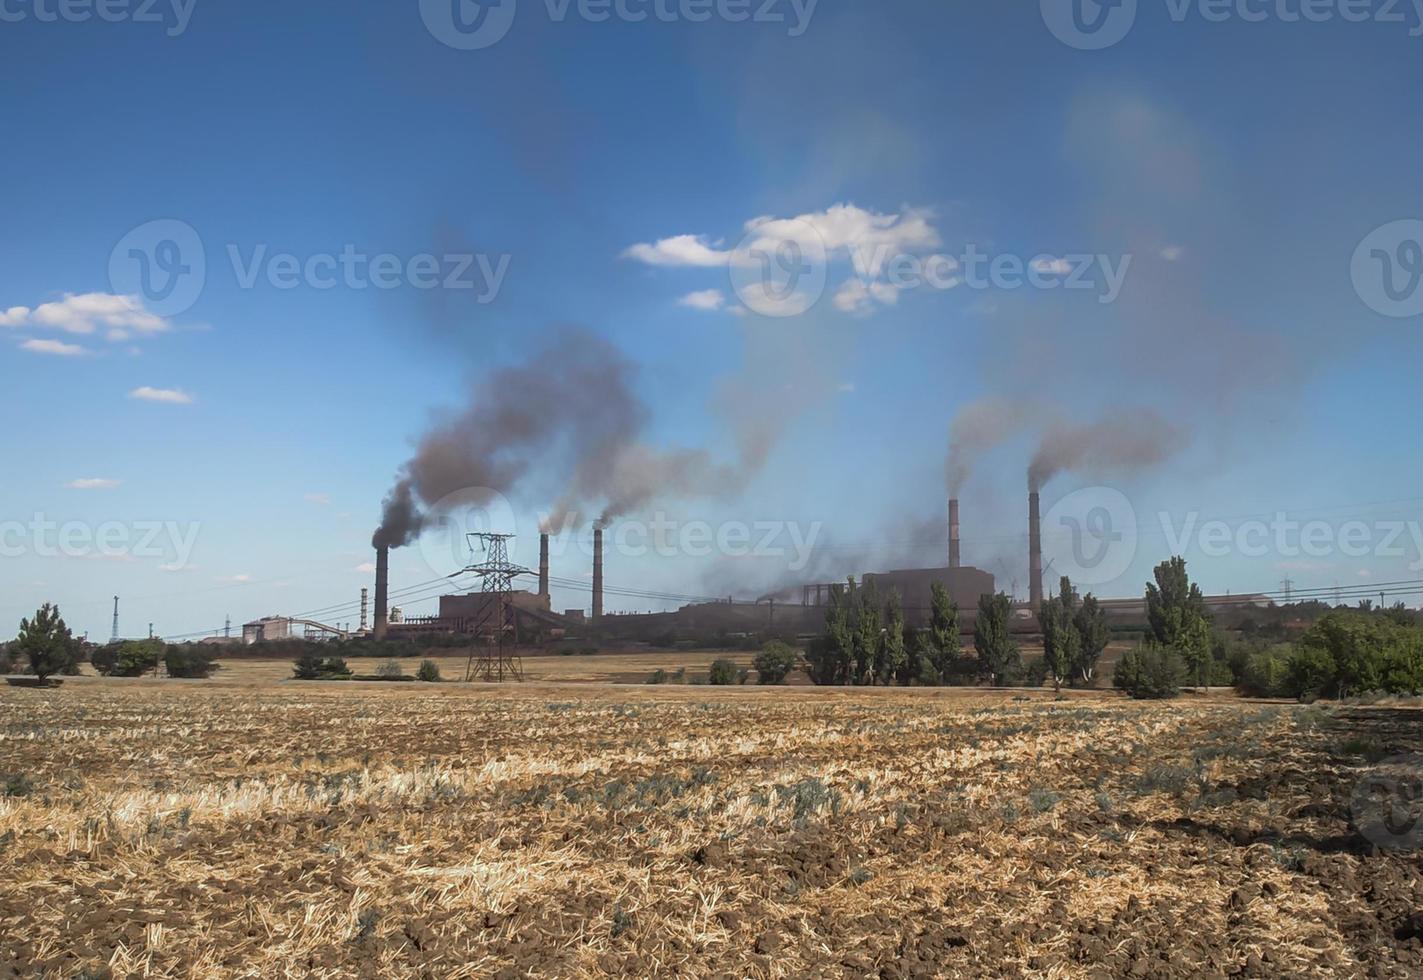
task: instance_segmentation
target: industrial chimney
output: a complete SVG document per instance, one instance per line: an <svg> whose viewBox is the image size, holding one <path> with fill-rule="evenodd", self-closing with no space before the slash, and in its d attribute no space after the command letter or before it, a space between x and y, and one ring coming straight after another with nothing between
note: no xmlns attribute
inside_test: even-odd
<svg viewBox="0 0 1423 980"><path fill-rule="evenodd" d="M1040 504L1039 493L1035 491L1029 494L1029 575L1030 605L1035 612L1041 609L1043 598L1043 579L1041 539Z"/></svg>
<svg viewBox="0 0 1423 980"><path fill-rule="evenodd" d="M359 630L362 634L368 629L368 614L369 598L368 589L362 587L360 594L360 611Z"/></svg>
<svg viewBox="0 0 1423 980"><path fill-rule="evenodd" d="M593 543L594 552L593 557L592 604L592 617L595 622L601 620L603 613L603 527L601 523L595 525Z"/></svg>
<svg viewBox="0 0 1423 980"><path fill-rule="evenodd" d="M540 552L538 572L539 578L539 595L546 600L550 598L550 585L549 581L550 567L550 537L548 533L541 533L540 538Z"/></svg>
<svg viewBox="0 0 1423 980"><path fill-rule="evenodd" d="M388 578L389 548L381 545L377 550L376 569L374 635L375 640L383 640L387 633L388 611Z"/></svg>
<svg viewBox="0 0 1423 980"><path fill-rule="evenodd" d="M954 570L961 566L960 545L959 500L952 497L949 501L949 567Z"/></svg>

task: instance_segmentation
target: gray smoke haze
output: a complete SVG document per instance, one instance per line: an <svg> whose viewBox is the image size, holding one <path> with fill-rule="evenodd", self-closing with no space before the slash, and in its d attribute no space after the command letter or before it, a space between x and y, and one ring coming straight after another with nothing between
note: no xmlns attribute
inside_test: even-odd
<svg viewBox="0 0 1423 980"><path fill-rule="evenodd" d="M418 441L415 455L405 463L385 501L381 523L373 538L374 547L404 547L420 535L432 507L451 493L481 487L505 494L517 489L535 468L550 475L565 488L544 524L544 531L562 528L582 507L602 505L603 524L662 498L727 498L739 492L764 462L779 430L773 422L736 415L730 421L741 456L735 463L719 463L701 449L652 447L639 439L651 413L634 389L637 367L612 345L584 329L563 329L523 363L499 370L472 385L465 408L439 419Z"/></svg>
<svg viewBox="0 0 1423 980"><path fill-rule="evenodd" d="M1181 429L1150 410L1137 410L1113 415L1092 423L1082 424L1061 423L1053 426L1045 434L1029 466L1028 482L1030 491L1039 491L1054 476L1063 471L1128 473L1160 464L1184 447L1186 439Z"/></svg>
<svg viewBox="0 0 1423 980"><path fill-rule="evenodd" d="M585 330L563 330L524 363L500 370L472 386L466 407L440 420L419 440L415 455L405 464L384 505L382 522L373 539L374 546L400 547L413 541L424 527L424 510L452 493L468 488L488 488L505 494L516 487L540 456L558 460L574 473L577 486L589 486L607 478L609 463L646 422L647 410L631 391L635 368L611 345Z"/></svg>
<svg viewBox="0 0 1423 980"><path fill-rule="evenodd" d="M1028 423L1030 411L1026 403L1020 399L990 397L973 402L961 408L950 424L949 450L946 462L946 482L951 495L958 496L978 459L1022 430Z"/></svg>

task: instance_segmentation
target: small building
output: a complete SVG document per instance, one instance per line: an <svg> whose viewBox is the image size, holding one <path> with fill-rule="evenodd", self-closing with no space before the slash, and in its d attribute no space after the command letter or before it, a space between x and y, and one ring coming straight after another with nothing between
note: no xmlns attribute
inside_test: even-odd
<svg viewBox="0 0 1423 980"><path fill-rule="evenodd" d="M278 616L268 616L243 625L242 641L245 645L297 638L293 628L293 622L290 618Z"/></svg>

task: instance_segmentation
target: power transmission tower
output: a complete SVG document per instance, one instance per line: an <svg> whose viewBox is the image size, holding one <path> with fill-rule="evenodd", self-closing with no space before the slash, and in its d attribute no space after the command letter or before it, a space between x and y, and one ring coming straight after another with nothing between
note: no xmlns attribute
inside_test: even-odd
<svg viewBox="0 0 1423 980"><path fill-rule="evenodd" d="M117 643L119 639L119 596L114 596L114 608L112 624L111 642Z"/></svg>
<svg viewBox="0 0 1423 980"><path fill-rule="evenodd" d="M1283 589L1285 604L1291 603L1292 589L1295 584L1291 578L1287 577L1280 582Z"/></svg>
<svg viewBox="0 0 1423 980"><path fill-rule="evenodd" d="M231 635L231 618L229 613L225 618L224 635L224 639L230 639Z"/></svg>
<svg viewBox="0 0 1423 980"><path fill-rule="evenodd" d="M517 652L518 639L516 611L512 602L513 580L520 575L532 575L532 570L511 563L508 557L508 542L513 535L488 533L471 533L466 536L473 554L477 543L486 560L470 566L450 577L471 574L479 576L484 600L473 632L475 641L467 663L465 682L476 680L503 682L507 677L522 681L522 664Z"/></svg>

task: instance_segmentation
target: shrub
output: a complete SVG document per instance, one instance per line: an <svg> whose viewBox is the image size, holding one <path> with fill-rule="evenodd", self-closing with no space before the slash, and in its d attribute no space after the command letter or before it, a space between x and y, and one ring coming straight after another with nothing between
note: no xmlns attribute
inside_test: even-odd
<svg viewBox="0 0 1423 980"><path fill-rule="evenodd" d="M1328 650L1318 646L1300 645L1289 658L1285 693L1304 701L1312 701L1335 688L1337 668L1333 657Z"/></svg>
<svg viewBox="0 0 1423 980"><path fill-rule="evenodd" d="M919 660L918 683L923 686L938 686L943 682L936 666L930 658L924 656Z"/></svg>
<svg viewBox="0 0 1423 980"><path fill-rule="evenodd" d="M659 668L652 673L647 680L647 684L652 685L663 685L667 684L669 680L669 676L667 671Z"/></svg>
<svg viewBox="0 0 1423 980"><path fill-rule="evenodd" d="M1135 649L1126 653L1115 669L1113 679L1114 685L1137 699L1169 699L1179 695L1186 671L1184 661L1174 650L1153 645Z"/></svg>
<svg viewBox="0 0 1423 980"><path fill-rule="evenodd" d="M308 650L303 652L294 663L294 678L300 680L316 680L321 676L322 660L314 651Z"/></svg>
<svg viewBox="0 0 1423 980"><path fill-rule="evenodd" d="M718 659L712 663L709 671L708 682L713 685L722 686L728 686L736 683L738 668L734 662L726 659Z"/></svg>
<svg viewBox="0 0 1423 980"><path fill-rule="evenodd" d="M758 674L758 685L777 685L782 683L790 672L795 669L798 661L798 653L782 641L771 641L765 645L753 661L753 665Z"/></svg>
<svg viewBox="0 0 1423 980"><path fill-rule="evenodd" d="M1288 647L1277 646L1250 653L1244 664L1240 686L1242 693L1257 697L1281 697L1288 693L1290 651Z"/></svg>
<svg viewBox="0 0 1423 980"><path fill-rule="evenodd" d="M442 679L440 670L438 664L432 660L427 659L422 661L417 670L416 677L418 681L428 683L439 683Z"/></svg>
<svg viewBox="0 0 1423 980"><path fill-rule="evenodd" d="M102 676L137 677L156 668L156 663L163 650L162 641L126 641L94 649L90 657L91 663Z"/></svg>
<svg viewBox="0 0 1423 980"><path fill-rule="evenodd" d="M1048 679L1049 668L1045 658L1036 658L1028 663L1024 669L1023 674L1024 685L1033 688L1042 687Z"/></svg>
<svg viewBox="0 0 1423 980"><path fill-rule="evenodd" d="M206 679L217 666L212 652L200 644L186 644L181 646L168 646L164 654L164 661L168 676L176 678L193 678Z"/></svg>
<svg viewBox="0 0 1423 980"><path fill-rule="evenodd" d="M377 670L377 676L383 679L397 679L405 676L402 666L398 661L391 659L382 663Z"/></svg>

